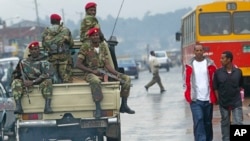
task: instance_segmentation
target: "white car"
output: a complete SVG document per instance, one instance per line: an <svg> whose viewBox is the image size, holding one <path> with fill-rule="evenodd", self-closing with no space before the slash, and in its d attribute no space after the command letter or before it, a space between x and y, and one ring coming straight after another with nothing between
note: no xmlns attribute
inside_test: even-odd
<svg viewBox="0 0 250 141"><path fill-rule="evenodd" d="M171 62L170 58L168 56L166 51L153 51L155 52L155 56L157 59L157 60L160 64L161 65L160 68L165 68L167 72L169 71ZM150 71L151 73L151 70L149 70ZM148 68L150 69L150 67Z"/></svg>

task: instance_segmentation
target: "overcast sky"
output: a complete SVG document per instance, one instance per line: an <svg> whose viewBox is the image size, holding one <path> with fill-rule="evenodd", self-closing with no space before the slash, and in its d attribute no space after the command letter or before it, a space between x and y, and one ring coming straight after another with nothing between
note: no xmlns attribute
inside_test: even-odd
<svg viewBox="0 0 250 141"><path fill-rule="evenodd" d="M84 7L87 2L93 1L97 3L97 16L104 19L109 15L116 17L120 8L121 4L123 0L37 0L38 6L38 12L40 17L43 18L47 15L48 17L52 13L57 13L62 15L62 10L63 8L65 20L70 19L77 21L80 19L80 14L82 11L84 16L85 12ZM125 0L119 17L128 18L142 18L145 13L149 12L153 15L160 13L165 13L174 11L177 9L192 7L193 9L196 5L214 1L212 0ZM11 21L15 23L22 19L36 20L35 4L35 0L0 0L0 17L10 23ZM19 19L15 18L15 17L19 16Z"/></svg>

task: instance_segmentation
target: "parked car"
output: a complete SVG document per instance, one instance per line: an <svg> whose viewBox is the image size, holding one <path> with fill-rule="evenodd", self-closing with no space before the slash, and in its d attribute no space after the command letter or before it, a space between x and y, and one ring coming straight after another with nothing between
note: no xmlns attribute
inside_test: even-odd
<svg viewBox="0 0 250 141"><path fill-rule="evenodd" d="M12 62L13 71L16 67L16 66L18 63L20 59L17 57L10 57L8 58L1 58L0 60L0 64L4 69L4 75L1 80L1 81L3 84L5 88L5 90L6 88L8 92L10 88L9 85L10 87L10 83L11 79L10 81L8 77L7 79L7 75L8 73L12 73L13 72L8 72L8 70L11 65Z"/></svg>
<svg viewBox="0 0 250 141"><path fill-rule="evenodd" d="M139 71L138 66L135 60L136 59L130 58L121 58L123 59L118 59L117 62L119 68L123 68L124 69L124 73L130 76L134 76L135 79L138 79L139 77Z"/></svg>
<svg viewBox="0 0 250 141"><path fill-rule="evenodd" d="M15 118L16 118L14 114L15 105L14 98L9 96L11 96L11 94L10 93L6 91L6 90L0 81L0 128L0 141L8 140L9 141L15 141L14 130L15 132L14 126Z"/></svg>

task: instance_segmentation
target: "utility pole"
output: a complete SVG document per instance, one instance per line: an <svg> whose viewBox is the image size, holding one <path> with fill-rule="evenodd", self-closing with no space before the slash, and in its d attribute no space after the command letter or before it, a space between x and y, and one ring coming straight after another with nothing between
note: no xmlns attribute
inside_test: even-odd
<svg viewBox="0 0 250 141"><path fill-rule="evenodd" d="M66 20L65 19L64 9L60 9L62 10L62 16L63 22L62 20L63 24Z"/></svg>
<svg viewBox="0 0 250 141"><path fill-rule="evenodd" d="M83 12L77 12L75 13L80 15L80 24L83 18Z"/></svg>
<svg viewBox="0 0 250 141"><path fill-rule="evenodd" d="M38 11L37 0L34 0L35 6L36 15L37 23L37 38L36 36L37 39L40 38L40 24L39 15Z"/></svg>

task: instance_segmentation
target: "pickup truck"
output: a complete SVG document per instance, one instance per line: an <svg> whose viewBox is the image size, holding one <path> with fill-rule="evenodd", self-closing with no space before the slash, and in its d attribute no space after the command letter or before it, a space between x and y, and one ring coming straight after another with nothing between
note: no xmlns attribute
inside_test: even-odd
<svg viewBox="0 0 250 141"><path fill-rule="evenodd" d="M40 92L39 86L35 85L31 88L29 88L29 93L24 95L22 99L22 105L24 113L17 115L17 119L15 122L15 135L17 141L93 141L121 141L120 112L119 113L120 104L120 82L116 81L102 82L102 89L104 97L101 103L102 111L102 117L98 119L95 118L95 103L93 102L89 84L81 78L81 71L75 68L73 70L73 83L53 84L53 93L51 105L53 113L49 114L43 114L45 102ZM74 47L69 50L71 50L72 58L75 61L78 52L81 45L81 41L75 41ZM112 53L111 49L110 61L114 59L114 48Z"/></svg>

